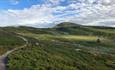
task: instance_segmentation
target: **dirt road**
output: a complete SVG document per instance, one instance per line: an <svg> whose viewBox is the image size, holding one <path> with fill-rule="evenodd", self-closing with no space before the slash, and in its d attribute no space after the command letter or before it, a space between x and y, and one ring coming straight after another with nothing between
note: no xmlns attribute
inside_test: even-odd
<svg viewBox="0 0 115 70"><path fill-rule="evenodd" d="M11 53L19 49L26 47L28 44L28 40L25 38L21 36L17 36L26 42L25 43L24 45L13 49L8 51L4 54L0 56L0 70L6 70L6 66L7 56Z"/></svg>

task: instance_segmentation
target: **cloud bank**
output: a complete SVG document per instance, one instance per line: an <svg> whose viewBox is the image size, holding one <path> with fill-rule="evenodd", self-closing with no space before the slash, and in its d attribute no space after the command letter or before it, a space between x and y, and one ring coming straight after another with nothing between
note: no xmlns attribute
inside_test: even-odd
<svg viewBox="0 0 115 70"><path fill-rule="evenodd" d="M25 8L20 10L16 9L18 10L11 9L5 10L0 10L0 26L15 26L22 25L29 26L44 27L48 27L52 26L61 22L74 22L78 24L87 25L91 25L110 26L115 27L115 0L44 0L43 4L33 5L29 8ZM17 2L19 0L13 0ZM105 21L107 23L104 23ZM101 23L102 21L103 23Z"/></svg>

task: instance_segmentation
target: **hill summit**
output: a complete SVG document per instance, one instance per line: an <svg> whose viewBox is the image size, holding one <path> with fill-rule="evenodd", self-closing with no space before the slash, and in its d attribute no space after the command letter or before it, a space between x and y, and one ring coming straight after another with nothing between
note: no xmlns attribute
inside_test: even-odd
<svg viewBox="0 0 115 70"><path fill-rule="evenodd" d="M61 23L56 25L56 27L69 27L78 26L82 26L80 25L75 23L69 22L63 22Z"/></svg>

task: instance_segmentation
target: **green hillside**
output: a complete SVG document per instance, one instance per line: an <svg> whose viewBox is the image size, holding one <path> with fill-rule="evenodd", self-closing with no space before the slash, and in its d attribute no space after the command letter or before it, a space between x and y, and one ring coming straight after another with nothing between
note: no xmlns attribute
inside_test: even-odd
<svg viewBox="0 0 115 70"><path fill-rule="evenodd" d="M19 36L14 33L2 30L1 28L0 30L0 55L1 55L7 51L16 47L20 46L24 44L24 42L21 38L17 37Z"/></svg>
<svg viewBox="0 0 115 70"><path fill-rule="evenodd" d="M114 28L102 27L98 27L84 26L72 23L66 22L59 24L56 26L52 28L41 28L23 27L24 26L18 27L10 27L0 28L3 30L9 33L13 33L15 34L11 34L5 37L3 37L0 35L1 38L4 38L5 41L1 41L0 44L3 45L7 40L9 47L13 43L15 42L16 45L20 45L25 43L18 39L17 34L22 36L26 38L28 41L29 42L27 47L24 48L14 52L8 56L7 70L114 70L115 68L115 30ZM6 37L10 37L11 39L6 40L5 39ZM8 41L11 40L13 41Z"/></svg>

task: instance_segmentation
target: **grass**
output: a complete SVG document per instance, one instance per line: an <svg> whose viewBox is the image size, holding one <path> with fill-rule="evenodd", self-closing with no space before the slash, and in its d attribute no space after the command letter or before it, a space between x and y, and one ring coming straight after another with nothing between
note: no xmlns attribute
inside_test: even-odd
<svg viewBox="0 0 115 70"><path fill-rule="evenodd" d="M68 25L65 26L65 24L59 26L55 28L39 29L25 27L21 28L16 28L16 30L12 28L13 29L8 29L9 32L18 33L27 38L29 43L27 47L24 48L14 52L8 56L7 70L114 70L115 68L115 42L114 44L115 40L114 29L110 29L110 33L108 27L108 32L106 32L106 29L103 29L90 27L79 26L81 25L73 26L75 25L70 26L68 22ZM10 38L14 41L21 43L19 40L13 40L13 38ZM100 39L100 42L97 41L97 39ZM7 31L7 27L5 30Z"/></svg>
<svg viewBox="0 0 115 70"><path fill-rule="evenodd" d="M95 36L87 36L75 35L63 35L65 36L60 36L58 37L68 39L72 40L85 41L95 41L99 38Z"/></svg>
<svg viewBox="0 0 115 70"><path fill-rule="evenodd" d="M43 39L47 40L46 39L56 38L60 38L64 39L62 38L67 39L73 40L84 41L95 41L100 37L94 36L89 36L75 35L57 35L43 34L39 34L25 33L20 33L23 35L33 37L37 39ZM102 40L105 38L100 38Z"/></svg>
<svg viewBox="0 0 115 70"><path fill-rule="evenodd" d="M110 65L113 61L114 63L114 57L108 55L100 54L101 53L97 54L95 52L95 54L91 52L88 52L88 50L81 48L78 47L74 45L68 43L67 45L67 43L63 43L60 41L57 42L49 40L44 41L44 40L39 39L34 41L35 43L38 42L41 44L37 45L33 44L32 46L29 46L25 48L15 52L8 56L9 60L8 63L7 67L8 65L8 70L103 70L101 69L108 70L113 70L115 69L111 67L104 65L108 62L106 61L111 61ZM76 51L75 49L79 49L77 48L81 49L80 51ZM32 41L31 39L30 41Z"/></svg>
<svg viewBox="0 0 115 70"><path fill-rule="evenodd" d="M111 49L112 51L115 49L113 49L115 45L114 41L106 37L91 36L87 36L86 34L86 36L82 35L57 35L43 34L38 34L26 33L28 34L25 33L23 34L21 35L23 35L31 37L41 41L41 40L46 42L49 41L53 41L57 43L57 42L61 42L73 44L79 44L85 46L83 47L98 49L100 50L100 48L102 52L102 50L105 51L109 50L109 53ZM97 42L98 39L102 42L100 43Z"/></svg>
<svg viewBox="0 0 115 70"><path fill-rule="evenodd" d="M0 55L4 54L5 52L16 47L20 46L24 44L24 41L16 35L12 33L5 31L0 31Z"/></svg>

